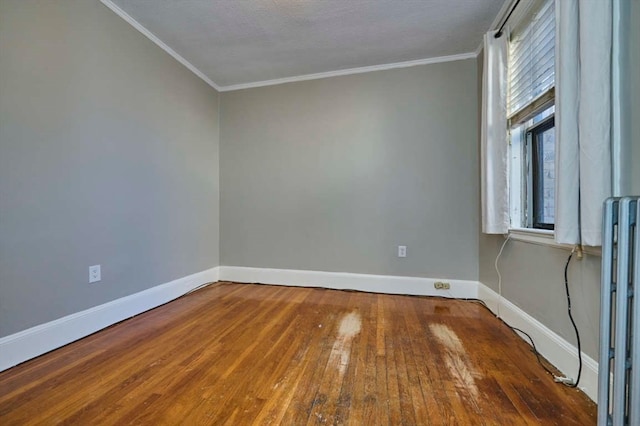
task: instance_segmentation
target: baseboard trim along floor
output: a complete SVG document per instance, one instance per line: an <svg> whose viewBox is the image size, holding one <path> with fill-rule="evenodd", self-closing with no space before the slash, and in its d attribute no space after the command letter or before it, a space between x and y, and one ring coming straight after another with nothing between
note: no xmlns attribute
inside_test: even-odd
<svg viewBox="0 0 640 426"><path fill-rule="evenodd" d="M483 300L496 315L499 295L488 287L477 281L436 278L373 275L351 273L226 266L220 266L194 274L43 324L0 338L0 371L4 370L72 342L128 318L168 302L208 282L225 281L325 288L395 294L401 294ZM532 336L540 353L563 373L569 377L576 374L578 360L576 347L508 300L502 298L500 302L500 317L509 324L523 330ZM583 352L583 373L579 387L593 400L597 402L597 379L598 363ZM436 283L449 284L449 289L435 289Z"/></svg>
<svg viewBox="0 0 640 426"><path fill-rule="evenodd" d="M215 267L201 272L177 279L119 299L42 324L5 337L0 338L0 372L23 362L53 350L131 317L166 303L179 297L205 283L218 281L219 268Z"/></svg>
<svg viewBox="0 0 640 426"><path fill-rule="evenodd" d="M277 284L290 286L319 287L346 290L355 290L380 293L451 297L456 298L477 298L478 281L458 280L450 279L378 275L336 272L243 267L220 266L220 280L225 281L230 281L248 283ZM450 289L435 289L435 282L446 283L450 285Z"/></svg>

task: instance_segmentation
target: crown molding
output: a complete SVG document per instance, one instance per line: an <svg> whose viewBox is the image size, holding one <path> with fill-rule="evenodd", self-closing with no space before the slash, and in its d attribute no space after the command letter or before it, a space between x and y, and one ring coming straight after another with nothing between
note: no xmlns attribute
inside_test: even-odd
<svg viewBox="0 0 640 426"><path fill-rule="evenodd" d="M128 23L184 66L209 85L219 92L224 92L252 88L276 85L287 83L319 79L356 74L410 67L431 64L471 59L475 59L478 55L478 51L452 55L420 59L416 60L361 67L309 74L288 77L261 81L221 86L217 84L196 67L176 52L140 23L123 10L111 0L100 0L100 2Z"/></svg>
<svg viewBox="0 0 640 426"><path fill-rule="evenodd" d="M119 16L154 43L192 72L201 79L216 90L221 92L221 88L210 79L201 71L167 45L145 27L110 0L100 0L102 4Z"/></svg>
<svg viewBox="0 0 640 426"><path fill-rule="evenodd" d="M478 55L479 56L483 49L484 45L484 39L483 42L482 40L477 48L474 53L477 59Z"/></svg>
<svg viewBox="0 0 640 426"><path fill-rule="evenodd" d="M475 59L477 55L474 51L466 53L416 60L362 67L302 75L262 81L238 84L219 87L222 92L252 88L276 85L287 83L311 80L342 76L401 68L405 68L423 65L471 59Z"/></svg>

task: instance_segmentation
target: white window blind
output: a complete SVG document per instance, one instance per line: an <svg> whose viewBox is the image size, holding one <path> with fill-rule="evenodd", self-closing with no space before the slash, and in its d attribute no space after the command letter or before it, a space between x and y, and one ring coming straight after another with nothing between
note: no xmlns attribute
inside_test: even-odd
<svg viewBox="0 0 640 426"><path fill-rule="evenodd" d="M541 98L553 98L553 90L555 79L555 4L553 0L544 0L540 8L529 22L513 32L509 45L509 73L508 116L512 117L526 108L532 103L540 106L549 102L534 102Z"/></svg>

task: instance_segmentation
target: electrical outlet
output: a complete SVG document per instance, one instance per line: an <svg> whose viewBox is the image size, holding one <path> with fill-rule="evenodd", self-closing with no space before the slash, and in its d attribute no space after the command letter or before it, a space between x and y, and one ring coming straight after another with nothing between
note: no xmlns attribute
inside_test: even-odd
<svg viewBox="0 0 640 426"><path fill-rule="evenodd" d="M434 283L434 287L435 289L448 290L450 289L450 283L447 282L437 281Z"/></svg>
<svg viewBox="0 0 640 426"><path fill-rule="evenodd" d="M399 258L403 258L407 256L407 247L405 246L398 246L398 250L397 255Z"/></svg>
<svg viewBox="0 0 640 426"><path fill-rule="evenodd" d="M93 283L101 281L101 266L99 265L94 265L89 267L89 283Z"/></svg>

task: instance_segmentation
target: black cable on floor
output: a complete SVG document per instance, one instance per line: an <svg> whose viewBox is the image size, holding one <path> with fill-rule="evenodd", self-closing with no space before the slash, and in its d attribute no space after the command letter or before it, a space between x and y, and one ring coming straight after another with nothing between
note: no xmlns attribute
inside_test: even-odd
<svg viewBox="0 0 640 426"><path fill-rule="evenodd" d="M577 387L581 377L582 366L583 362L582 361L581 342L579 332L573 317L571 307L571 300L568 281L568 268L570 264L573 254L573 250L569 256L565 265L564 272L564 279L567 301L567 309L568 315L575 331L577 343L577 347L579 362L579 367L577 377L574 383L570 384L566 385L573 388Z"/></svg>

